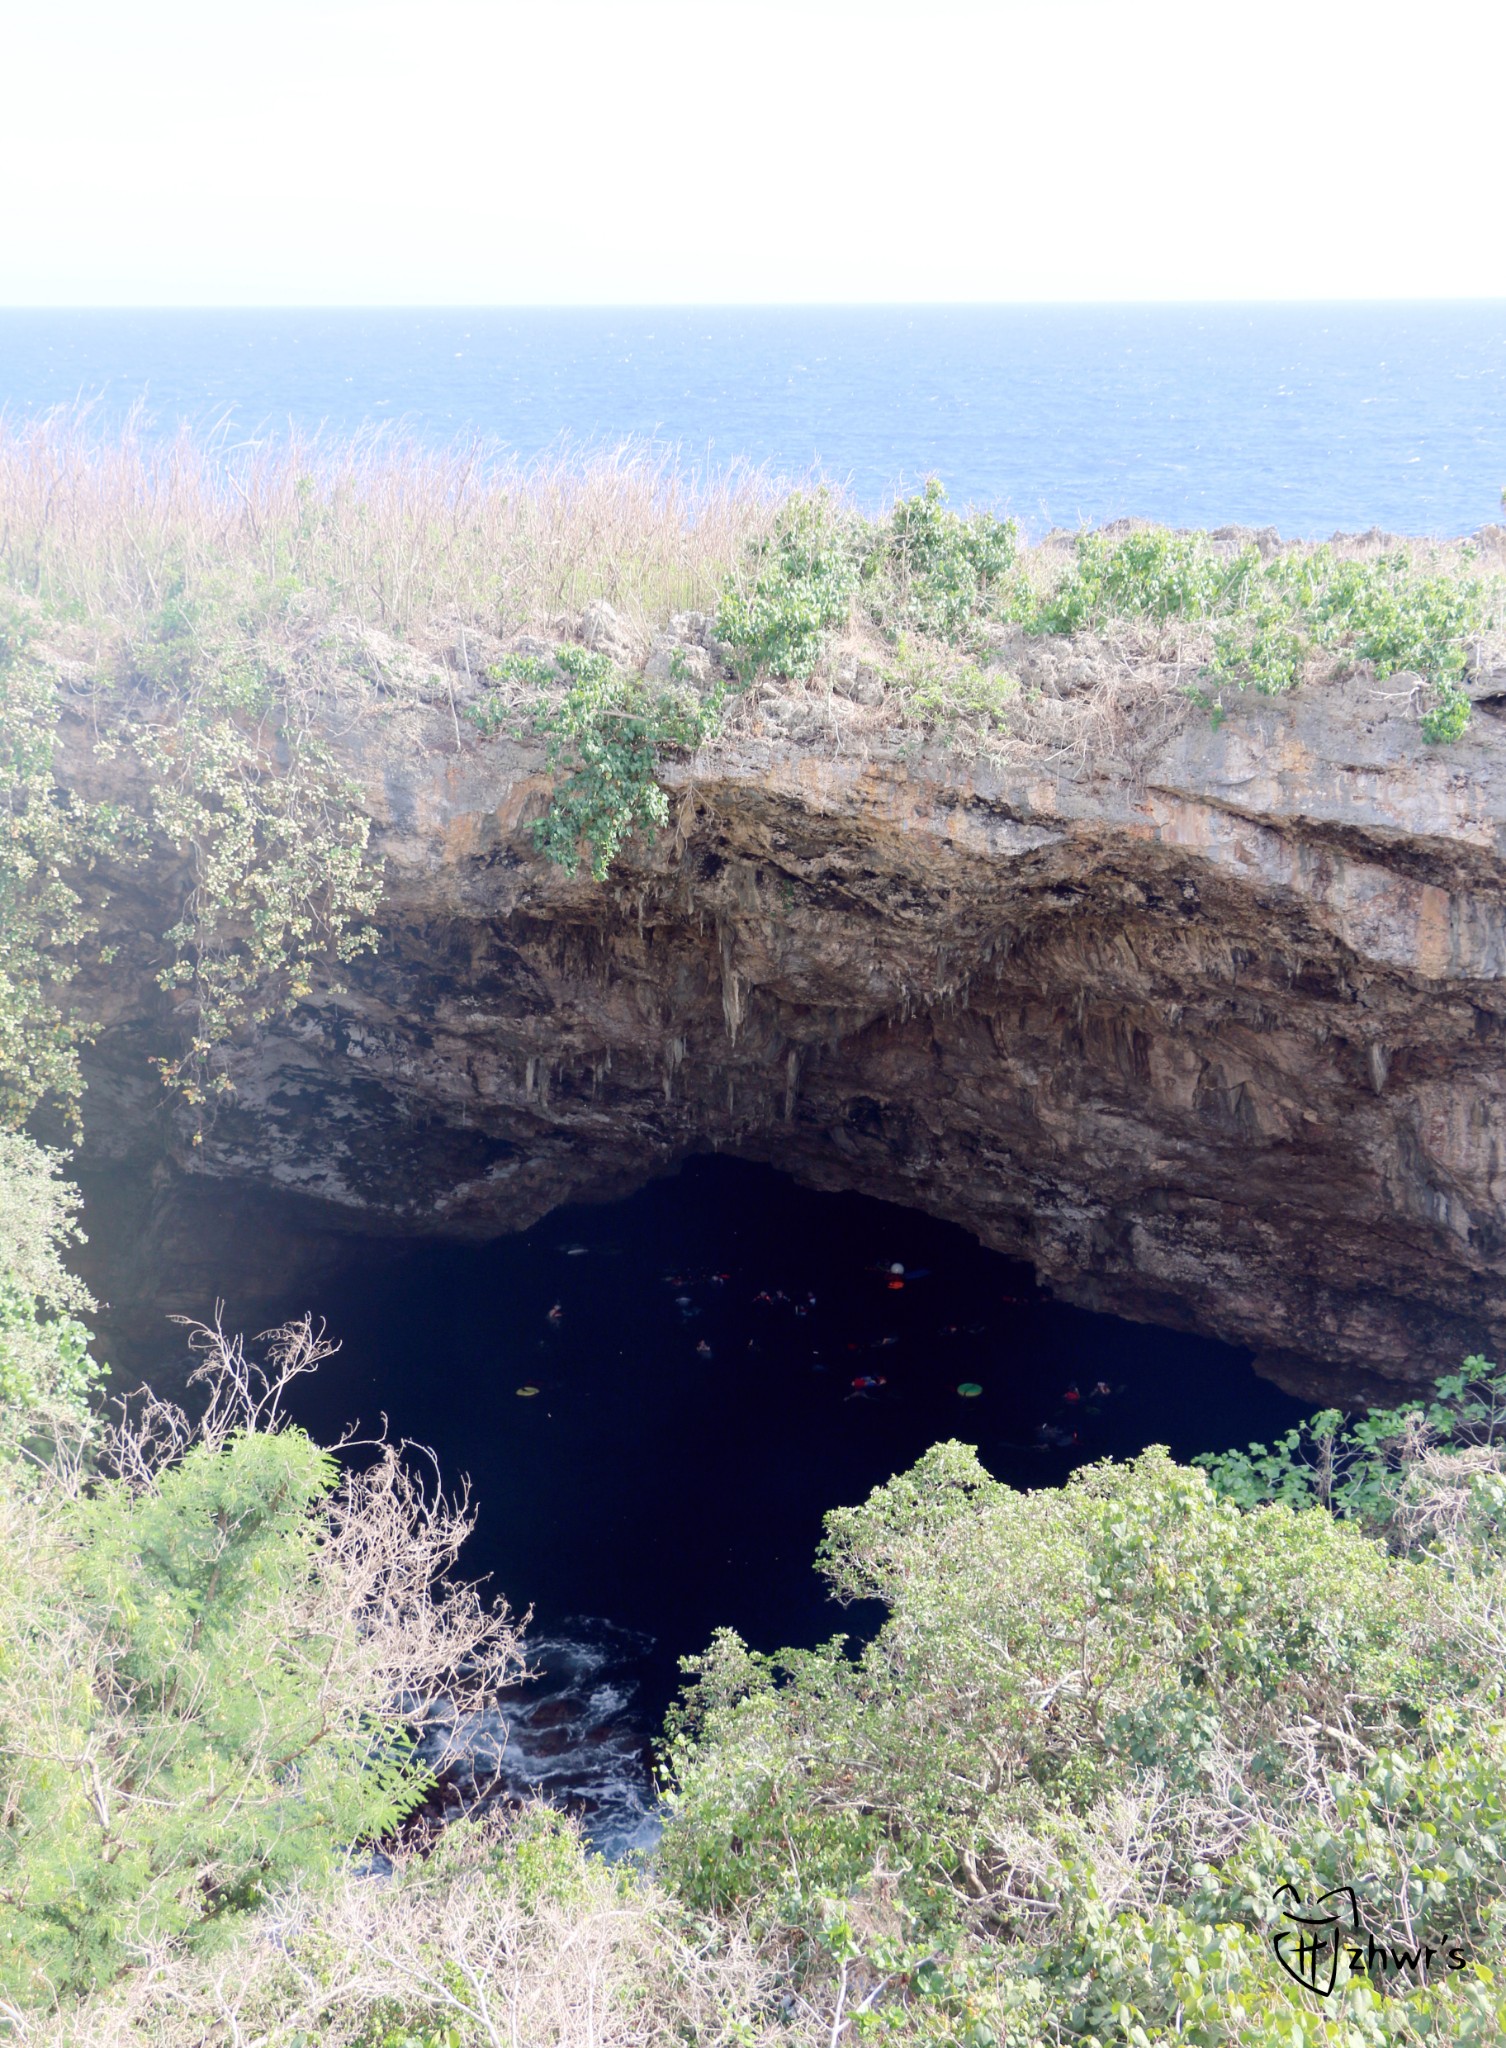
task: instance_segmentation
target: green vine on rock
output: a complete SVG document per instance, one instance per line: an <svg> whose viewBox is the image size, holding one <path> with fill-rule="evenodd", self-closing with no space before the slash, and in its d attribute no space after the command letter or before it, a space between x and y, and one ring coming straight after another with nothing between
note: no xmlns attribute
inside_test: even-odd
<svg viewBox="0 0 1506 2048"><path fill-rule="evenodd" d="M158 973L159 986L175 994L186 1037L182 1050L155 1062L165 1084L198 1112L232 1084L214 1057L237 1032L285 1014L311 995L324 962L346 963L376 943L370 920L380 895L381 873L369 850L369 823L350 784L288 689L249 654L200 645L192 612L176 607L162 614L153 635L132 651L136 667L155 688L154 715L129 729L128 743L152 775L149 815L152 828L187 864L187 885L179 918L162 936L172 955Z"/></svg>
<svg viewBox="0 0 1506 2048"><path fill-rule="evenodd" d="M32 624L25 614L0 600L0 1127L19 1127L46 1098L61 1106L75 1131L81 1086L77 1051L85 1034L81 1023L64 1010L63 991L76 972L80 950L96 932L97 923L75 884L104 853L120 851L131 835L131 821L108 806L87 807L54 778L58 709L54 679L32 653Z"/></svg>

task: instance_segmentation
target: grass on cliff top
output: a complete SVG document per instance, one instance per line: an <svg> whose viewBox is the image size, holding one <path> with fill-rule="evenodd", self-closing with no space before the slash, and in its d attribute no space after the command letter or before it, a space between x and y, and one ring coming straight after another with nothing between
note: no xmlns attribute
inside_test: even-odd
<svg viewBox="0 0 1506 2048"><path fill-rule="evenodd" d="M602 597L643 621L716 600L728 566L770 529L781 494L752 471L699 477L662 458L622 452L583 462L507 462L478 447L445 453L386 438L337 446L294 441L222 451L182 433L170 442L149 441L129 429L112 438L91 431L87 419L64 415L25 425L0 420L0 573L54 613L82 623L131 630L151 621L169 599L199 599L295 627L343 613L402 637L457 619L483 621L502 634L545 623Z"/></svg>
<svg viewBox="0 0 1506 2048"><path fill-rule="evenodd" d="M656 768L663 749L769 737L828 752L902 750L931 742L956 751L1117 772L1197 707L1217 723L1242 691L1275 695L1351 672L1369 676L1385 714L1411 720L1430 743L1455 741L1470 723L1472 673L1506 665L1506 531L1488 528L1475 543L1432 543L1372 535L1290 546L1237 529L1187 534L1130 522L1025 546L1012 521L949 507L939 482L869 518L836 492L781 487L759 472L696 475L630 452L582 463L510 464L479 448L436 454L393 440L230 449L91 434L86 418L63 416L27 426L0 424L0 594L71 685L105 693L146 682L167 716L178 688L295 707L292 726L330 731L369 711L413 714L408 745L462 747L501 731L542 740L559 789L538 845L565 866L585 857L600 875L626 840L665 821Z"/></svg>
<svg viewBox="0 0 1506 2048"><path fill-rule="evenodd" d="M1132 656L1156 636L1188 627L1234 628L1246 638L1302 607L1334 624L1376 578L1460 589L1506 567L1506 529L1486 529L1476 544L1412 542L1375 534L1280 547L1238 529L1176 534L1130 521L1025 547L1012 521L954 512L937 484L870 520L829 489L799 490L753 470L687 472L668 458L625 450L589 459L516 463L479 446L438 453L395 439L218 447L183 433L169 442L92 432L87 415L60 414L31 424L0 420L0 578L55 617L108 633L148 630L167 604L233 613L245 627L277 622L294 631L340 615L420 643L462 621L499 636L573 626L586 605L606 598L640 639L680 611L714 612L741 676L809 680L842 627L856 622L891 650L900 642L988 649L977 629L1001 621L1056 638L1116 632ZM1254 681L1290 681L1286 651L1270 643L1241 649L1225 635L1218 659L1233 674L1242 651ZM1484 631L1491 608L1468 605L1427 627ZM1377 649L1379 658L1416 652L1400 640Z"/></svg>

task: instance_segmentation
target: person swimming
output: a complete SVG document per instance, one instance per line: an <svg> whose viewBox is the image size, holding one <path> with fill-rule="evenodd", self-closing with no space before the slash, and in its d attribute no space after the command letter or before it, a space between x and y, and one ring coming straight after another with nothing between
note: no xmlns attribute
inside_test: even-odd
<svg viewBox="0 0 1506 2048"><path fill-rule="evenodd" d="M713 1350L708 1341L703 1338L695 1345L696 1355L708 1359L714 1355Z"/></svg>
<svg viewBox="0 0 1506 2048"><path fill-rule="evenodd" d="M1068 1387L1063 1396L1063 1401L1069 1404L1078 1404L1082 1398L1080 1390L1075 1382Z"/></svg>
<svg viewBox="0 0 1506 2048"><path fill-rule="evenodd" d="M556 1302L547 1313L547 1320L552 1323L558 1323L562 1321L564 1312L561 1304Z"/></svg>
<svg viewBox="0 0 1506 2048"><path fill-rule="evenodd" d="M1108 1398L1112 1396L1113 1391L1111 1387L1106 1381L1099 1379L1091 1389L1091 1396L1095 1398Z"/></svg>

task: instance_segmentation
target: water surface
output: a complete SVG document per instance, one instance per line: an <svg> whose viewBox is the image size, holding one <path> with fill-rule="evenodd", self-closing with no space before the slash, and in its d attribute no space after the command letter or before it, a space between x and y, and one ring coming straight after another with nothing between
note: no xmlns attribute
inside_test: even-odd
<svg viewBox="0 0 1506 2048"><path fill-rule="evenodd" d="M388 421L437 446L479 434L522 454L635 440L674 449L686 464L752 462L789 475L820 469L872 505L936 472L956 497L1010 508L1033 530L1135 514L1184 525L1273 524L1293 537L1378 526L1404 533L1466 534L1497 517L1506 473L1506 301L1315 305L190 311L0 311L0 404L23 415L86 398L109 420L143 402L163 425L233 420L232 436L325 429L338 438Z"/></svg>

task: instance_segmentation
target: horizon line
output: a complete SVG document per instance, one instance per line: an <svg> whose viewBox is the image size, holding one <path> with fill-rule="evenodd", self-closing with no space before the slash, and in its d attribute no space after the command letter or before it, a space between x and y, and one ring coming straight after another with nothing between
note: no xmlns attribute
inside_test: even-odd
<svg viewBox="0 0 1506 2048"><path fill-rule="evenodd" d="M0 313L409 312L695 313L780 311L871 312L1187 309L1249 310L1270 308L1456 307L1506 308L1506 293L1380 296L1376 295L1217 297L955 299L559 300L299 300L106 300L0 301Z"/></svg>

